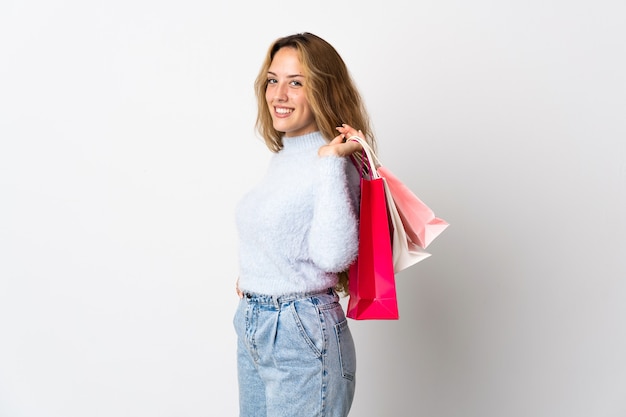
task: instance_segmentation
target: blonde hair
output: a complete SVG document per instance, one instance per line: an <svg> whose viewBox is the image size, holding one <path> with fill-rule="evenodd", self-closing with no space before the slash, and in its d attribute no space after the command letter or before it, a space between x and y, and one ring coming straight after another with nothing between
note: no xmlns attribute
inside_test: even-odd
<svg viewBox="0 0 626 417"><path fill-rule="evenodd" d="M282 48L288 47L296 50L302 66L308 103L311 107L319 131L326 140L330 141L339 133L335 128L345 123L358 130L362 131L364 138L375 151L376 143L369 116L361 96L342 58L333 46L321 38L311 33L305 32L277 38L270 46L254 84L258 108L256 123L256 129L265 141L267 147L273 152L279 152L283 146L283 133L274 129L270 109L266 100L267 74L275 54ZM348 273L345 271L338 274L339 281L335 289L338 293L348 294ZM360 160L361 156L358 152L355 157Z"/></svg>

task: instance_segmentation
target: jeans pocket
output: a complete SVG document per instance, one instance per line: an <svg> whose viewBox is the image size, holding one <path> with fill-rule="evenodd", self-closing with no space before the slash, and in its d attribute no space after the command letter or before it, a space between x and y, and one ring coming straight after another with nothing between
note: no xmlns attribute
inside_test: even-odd
<svg viewBox="0 0 626 417"><path fill-rule="evenodd" d="M356 356L353 338L349 328L347 318L334 325L334 328L337 340L339 354L339 358L342 374L343 377L349 380L354 380L356 369Z"/></svg>
<svg viewBox="0 0 626 417"><path fill-rule="evenodd" d="M293 303L290 307L295 326L297 327L300 337L312 351L314 357L319 358L322 354L324 347L324 337L322 323L319 311L309 300L301 300Z"/></svg>

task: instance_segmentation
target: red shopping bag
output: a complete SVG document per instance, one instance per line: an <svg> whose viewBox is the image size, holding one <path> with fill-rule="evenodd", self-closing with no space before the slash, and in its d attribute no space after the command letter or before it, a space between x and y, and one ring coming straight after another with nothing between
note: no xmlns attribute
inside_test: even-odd
<svg viewBox="0 0 626 417"><path fill-rule="evenodd" d="M361 191L358 258L349 269L349 299L347 309L347 317L357 320L394 320L399 319L391 240L390 220L387 209L384 180L376 175L373 170L367 171L374 174L372 178L361 177Z"/></svg>

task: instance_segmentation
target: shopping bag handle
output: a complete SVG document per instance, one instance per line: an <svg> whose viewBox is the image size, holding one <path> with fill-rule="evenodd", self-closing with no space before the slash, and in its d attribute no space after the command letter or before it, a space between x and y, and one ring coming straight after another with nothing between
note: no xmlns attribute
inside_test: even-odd
<svg viewBox="0 0 626 417"><path fill-rule="evenodd" d="M363 169L365 164L369 175L370 179L376 179L380 178L380 174L377 172L377 168L382 165L380 161L371 147L364 139L358 136L354 135L346 139L349 141L355 141L359 143L362 148L360 169L358 165L357 167L363 178ZM353 161L357 166L356 159L353 155Z"/></svg>

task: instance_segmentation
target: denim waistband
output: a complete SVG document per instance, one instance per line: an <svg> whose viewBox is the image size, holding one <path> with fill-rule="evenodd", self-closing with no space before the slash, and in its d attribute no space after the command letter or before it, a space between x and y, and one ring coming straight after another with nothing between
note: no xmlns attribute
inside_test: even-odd
<svg viewBox="0 0 626 417"><path fill-rule="evenodd" d="M334 295L335 293L334 288L329 288L325 290L306 293L284 295L276 296L264 295L260 294L248 293L244 292L244 297L250 302L258 304L266 304L273 305L277 306L281 304L290 302L301 299L309 298L317 296Z"/></svg>

